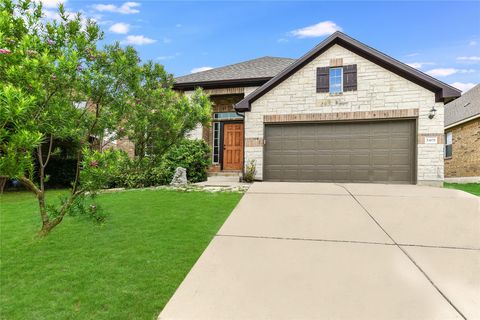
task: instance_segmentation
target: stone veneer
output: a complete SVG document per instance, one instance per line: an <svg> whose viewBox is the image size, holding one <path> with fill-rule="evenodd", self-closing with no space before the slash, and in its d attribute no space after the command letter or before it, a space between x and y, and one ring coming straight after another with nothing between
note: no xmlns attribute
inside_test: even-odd
<svg viewBox="0 0 480 320"><path fill-rule="evenodd" d="M480 118L478 118L445 130L445 133L452 132L452 157L445 160L445 177L448 178L471 177L480 177Z"/></svg>
<svg viewBox="0 0 480 320"><path fill-rule="evenodd" d="M319 56L268 92L252 103L251 112L246 112L245 121L245 164L254 159L257 164L257 174L256 179L262 180L263 164L263 144L264 118L274 115L305 114L342 113L411 109L417 109L418 114L417 177L418 183L440 185L444 177L444 166L442 137L443 133L444 114L443 103L436 103L434 93L387 70L339 45L334 45ZM330 66L331 59L339 59L343 59L343 65L357 64L357 90L335 95L316 92L316 68ZM440 137L437 144L425 144L424 136L435 136ZM437 110L436 116L432 119L428 118L429 111L434 105Z"/></svg>

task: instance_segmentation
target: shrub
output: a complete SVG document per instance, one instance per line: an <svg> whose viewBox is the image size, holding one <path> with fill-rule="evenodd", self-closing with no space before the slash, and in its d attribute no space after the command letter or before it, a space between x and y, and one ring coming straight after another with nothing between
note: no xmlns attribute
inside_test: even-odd
<svg viewBox="0 0 480 320"><path fill-rule="evenodd" d="M51 188L71 187L71 186L75 179L77 160L75 159L64 159L60 158L52 157L49 162L49 166L46 167L45 173L48 178L45 183L46 187Z"/></svg>
<svg viewBox="0 0 480 320"><path fill-rule="evenodd" d="M255 178L256 172L256 164L255 160L250 160L247 166L246 165L246 170L245 174L244 179L246 182L253 182Z"/></svg>
<svg viewBox="0 0 480 320"><path fill-rule="evenodd" d="M174 174L177 167L184 167L187 171L187 180L192 183L205 181L207 177L207 171L210 165L210 147L202 140L194 140L184 139L177 145L171 148L164 157L160 159L154 158L146 158L126 161L118 176L111 183L111 187L139 188L169 184Z"/></svg>
<svg viewBox="0 0 480 320"><path fill-rule="evenodd" d="M197 140L183 139L179 144L170 149L164 157L163 164L167 172L170 180L172 178L177 167L184 167L187 171L187 177L188 181L193 183L207 180L207 172L210 165L210 149L207 143L202 140Z"/></svg>

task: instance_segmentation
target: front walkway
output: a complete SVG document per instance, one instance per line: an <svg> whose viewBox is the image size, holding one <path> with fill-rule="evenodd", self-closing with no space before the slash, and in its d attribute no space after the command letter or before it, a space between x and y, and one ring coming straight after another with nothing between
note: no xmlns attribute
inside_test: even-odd
<svg viewBox="0 0 480 320"><path fill-rule="evenodd" d="M412 186L374 185L363 184L255 183L248 191L161 313L159 319L421 319L480 319L480 198L457 190Z"/></svg>

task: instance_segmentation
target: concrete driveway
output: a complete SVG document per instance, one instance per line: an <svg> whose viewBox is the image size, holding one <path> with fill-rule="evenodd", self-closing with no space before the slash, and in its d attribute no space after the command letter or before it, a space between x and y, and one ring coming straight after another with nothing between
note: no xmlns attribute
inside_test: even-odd
<svg viewBox="0 0 480 320"><path fill-rule="evenodd" d="M480 319L480 198L457 190L414 186L356 184L296 183L262 183L253 184L161 313L159 319L376 319Z"/></svg>

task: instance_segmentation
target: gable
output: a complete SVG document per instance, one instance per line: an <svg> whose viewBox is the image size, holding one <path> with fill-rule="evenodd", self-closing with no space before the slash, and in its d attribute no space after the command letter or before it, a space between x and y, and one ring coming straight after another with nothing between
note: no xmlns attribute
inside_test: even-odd
<svg viewBox="0 0 480 320"><path fill-rule="evenodd" d="M341 47L356 55L365 59L378 66L435 94L435 101L440 102L447 98L451 98L460 96L460 90L454 88L438 80L404 64L386 55L351 38L340 32L336 32L298 60L237 104L234 107L239 111L249 111L252 103L293 75L300 71L314 60L323 55L325 52L334 47Z"/></svg>
<svg viewBox="0 0 480 320"><path fill-rule="evenodd" d="M263 110L271 113L281 109L283 113L308 111L313 112L346 112L364 110L407 108L421 108L424 104L433 105L436 94L362 57L339 45L334 45L250 104L252 112ZM332 59L339 59L343 61L343 66L356 66L357 72L356 87L354 91L344 91L340 94L332 94L327 91L319 92L317 86L317 70L330 65Z"/></svg>

